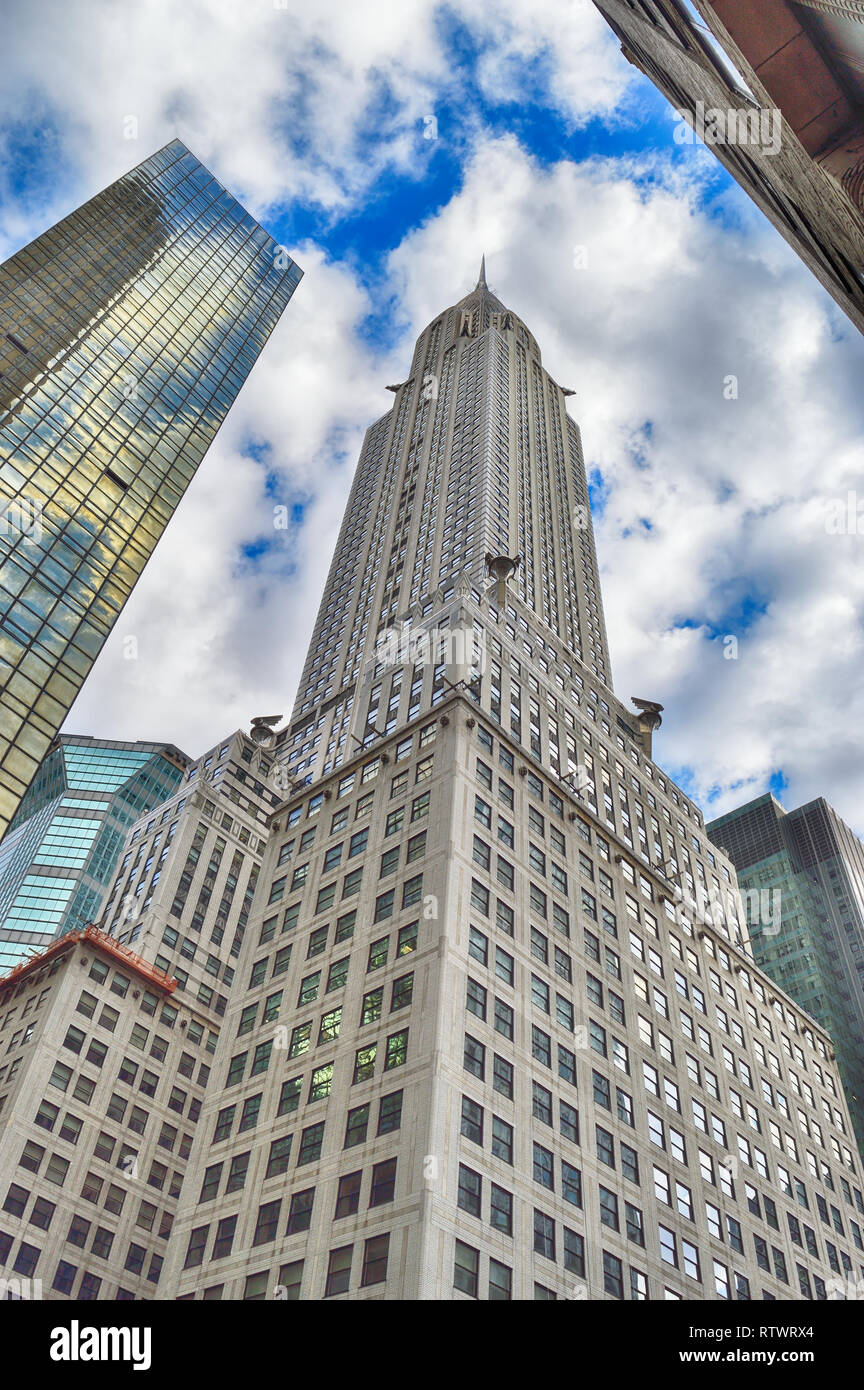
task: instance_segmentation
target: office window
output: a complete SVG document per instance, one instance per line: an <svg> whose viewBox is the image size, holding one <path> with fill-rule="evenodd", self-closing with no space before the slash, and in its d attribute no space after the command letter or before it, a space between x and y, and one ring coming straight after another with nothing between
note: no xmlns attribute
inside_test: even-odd
<svg viewBox="0 0 864 1390"><path fill-rule="evenodd" d="M454 1288L474 1298L478 1297L479 1263L479 1251L457 1239L455 1245L454 1271L453 1284Z"/></svg>
<svg viewBox="0 0 864 1390"><path fill-rule="evenodd" d="M251 1153L251 1149L232 1157L229 1167L225 1190L226 1195L244 1189Z"/></svg>
<svg viewBox="0 0 864 1390"><path fill-rule="evenodd" d="M484 1079L485 1073L485 1046L469 1034L464 1034L463 1065L465 1070L479 1079Z"/></svg>
<svg viewBox="0 0 864 1390"><path fill-rule="evenodd" d="M205 1169L199 1197L199 1203L212 1200L217 1194L223 1168L223 1164L219 1163L210 1166Z"/></svg>
<svg viewBox="0 0 864 1390"><path fill-rule="evenodd" d="M253 1246L269 1243L275 1239L277 1232L279 1216L281 1208L281 1199L277 1199L259 1206L255 1229L252 1242Z"/></svg>
<svg viewBox="0 0 864 1390"><path fill-rule="evenodd" d="M110 1184L108 1190L104 1203L105 1210L118 1216L122 1211L126 1196L126 1192L115 1184Z"/></svg>
<svg viewBox="0 0 864 1390"><path fill-rule="evenodd" d="M644 1233L643 1216L641 1210L630 1203L625 1202L625 1226L627 1238L637 1245L644 1247L645 1242Z"/></svg>
<svg viewBox="0 0 864 1390"><path fill-rule="evenodd" d="M457 1204L461 1209L477 1217L481 1217L482 1191L482 1179L480 1174L461 1163L458 1172L458 1181Z"/></svg>
<svg viewBox="0 0 864 1390"><path fill-rule="evenodd" d="M260 1272L246 1276L242 1297L242 1301L264 1301L267 1297L267 1288L269 1280L269 1271L265 1270Z"/></svg>
<svg viewBox="0 0 864 1390"><path fill-rule="evenodd" d="M227 1257L231 1252L237 1221L237 1215L221 1219L218 1224L210 1261L217 1259Z"/></svg>
<svg viewBox="0 0 864 1390"><path fill-rule="evenodd" d="M298 1260L282 1265L279 1270L277 1288L277 1295L284 1301L299 1301L302 1283L304 1260Z"/></svg>
<svg viewBox="0 0 864 1390"><path fill-rule="evenodd" d="M383 1004L383 986L364 994L361 1010L361 1026L380 1020Z"/></svg>
<svg viewBox="0 0 864 1390"><path fill-rule="evenodd" d="M288 1056L293 1058L305 1054L309 1049L311 1041L311 1033L312 1025L311 1021L293 1028L288 1050Z"/></svg>
<svg viewBox="0 0 864 1390"><path fill-rule="evenodd" d="M537 1209L534 1209L533 1218L533 1247L535 1252L551 1260L555 1261L555 1223L552 1217Z"/></svg>
<svg viewBox="0 0 864 1390"><path fill-rule="evenodd" d="M571 1033L575 1030L575 1018L574 1009L572 1003L561 995L556 993L556 1021Z"/></svg>
<svg viewBox="0 0 864 1390"><path fill-rule="evenodd" d="M593 1098L595 1103L607 1109L611 1110L611 1088L609 1080L595 1070L592 1073L592 1078Z"/></svg>
<svg viewBox="0 0 864 1390"><path fill-rule="evenodd" d="M512 1165L513 1161L513 1128L510 1124L499 1117L493 1115L492 1138L492 1151L493 1155Z"/></svg>
<svg viewBox="0 0 864 1390"><path fill-rule="evenodd" d="M377 1053L377 1044L372 1044L364 1048L358 1049L355 1055L355 1061L353 1077L353 1084L357 1084L373 1076L374 1072Z"/></svg>
<svg viewBox="0 0 864 1390"><path fill-rule="evenodd" d="M326 993L343 987L346 983L350 961L350 957L346 956L332 963L329 968L326 989ZM281 993L277 996L272 996L267 1001L267 1008L265 1008L264 1021L270 1021L278 1015L278 1005L281 1001ZM270 1000L277 997L278 1002L273 1010L269 1012Z"/></svg>
<svg viewBox="0 0 864 1390"><path fill-rule="evenodd" d="M620 1088L616 1087L616 1112L619 1120L631 1127L635 1124L634 1117L632 1097L626 1092Z"/></svg>
<svg viewBox="0 0 864 1390"><path fill-rule="evenodd" d="M80 1248L84 1249L89 1234L91 1223L80 1216L73 1216L67 1237L67 1243L70 1243Z"/></svg>
<svg viewBox="0 0 864 1390"><path fill-rule="evenodd" d="M618 1199L615 1193L603 1186L599 1186L599 1200L600 1220L602 1224L616 1231L619 1229Z"/></svg>
<svg viewBox="0 0 864 1390"><path fill-rule="evenodd" d="M334 1219L339 1219L356 1213L359 1208L360 1193L362 1180L362 1169L340 1177L334 1214Z"/></svg>
<svg viewBox="0 0 864 1390"><path fill-rule="evenodd" d="M353 1248L352 1244L330 1251L325 1291L325 1297L330 1297L347 1291L349 1287Z"/></svg>
<svg viewBox="0 0 864 1390"><path fill-rule="evenodd" d="M467 981L466 1008L471 1013L485 1021L487 1012L487 990L469 976Z"/></svg>
<svg viewBox="0 0 864 1390"><path fill-rule="evenodd" d="M416 950L417 946L419 922L412 922L400 928L397 938L397 945L396 956L400 957Z"/></svg>
<svg viewBox="0 0 864 1390"><path fill-rule="evenodd" d="M577 1081L575 1052L559 1044L557 1049L558 1065L558 1076L569 1082L575 1089Z"/></svg>
<svg viewBox="0 0 864 1390"><path fill-rule="evenodd" d="M314 1200L315 1188L310 1188L293 1194L291 1198L288 1220L285 1235L290 1235L308 1230L310 1226Z"/></svg>
<svg viewBox="0 0 864 1390"><path fill-rule="evenodd" d="M504 1301L512 1299L512 1270L502 1263L490 1257L489 1266L489 1301Z"/></svg>
<svg viewBox="0 0 864 1390"><path fill-rule="evenodd" d="M284 1173L288 1170L293 1136L289 1134L271 1142L265 1174L265 1180Z"/></svg>
<svg viewBox="0 0 864 1390"><path fill-rule="evenodd" d="M412 971L411 973L398 977L392 982L390 1013L410 1006L413 996L413 989L414 975Z"/></svg>
<svg viewBox="0 0 864 1390"><path fill-rule="evenodd" d="M325 1125L323 1121L303 1129L298 1154L297 1165L298 1167L317 1160L321 1153Z"/></svg>
<svg viewBox="0 0 864 1390"><path fill-rule="evenodd" d="M238 1128L238 1133L256 1127L262 1098L262 1092L248 1098L244 1101Z"/></svg>
<svg viewBox="0 0 864 1390"><path fill-rule="evenodd" d="M52 1154L50 1158L44 1174L46 1180L53 1182L60 1186L64 1184L70 1165L68 1160L56 1154Z"/></svg>
<svg viewBox="0 0 864 1390"><path fill-rule="evenodd" d="M678 1267L677 1240L675 1233L664 1226L658 1226L659 1235L661 1259L672 1266Z"/></svg>
<svg viewBox="0 0 864 1390"><path fill-rule="evenodd" d="M469 1097L463 1095L461 1114L461 1134L481 1147L483 1143L484 1121L483 1107Z"/></svg>
<svg viewBox="0 0 864 1390"><path fill-rule="evenodd" d="M615 1168L614 1145L613 1135L598 1124L595 1128L597 1155L600 1161L611 1168Z"/></svg>
<svg viewBox="0 0 864 1390"><path fill-rule="evenodd" d="M321 971L316 971L305 977L301 980L300 988L298 997L297 1006L314 1001L317 997L321 976Z"/></svg>
<svg viewBox="0 0 864 1390"><path fill-rule="evenodd" d="M562 1135L575 1144L579 1144L579 1118L577 1110L562 1099L559 1103L559 1122Z"/></svg>
<svg viewBox="0 0 864 1390"><path fill-rule="evenodd" d="M335 1040L339 1035L341 1027L342 1007L341 1005L324 1013L321 1017L319 1025L318 1044Z"/></svg>
<svg viewBox="0 0 864 1390"><path fill-rule="evenodd" d="M277 1116L292 1112L298 1108L302 1087L302 1077L295 1077L283 1082L280 1092L280 1097L277 1109Z"/></svg>
<svg viewBox="0 0 864 1390"><path fill-rule="evenodd" d="M59 1292L71 1296L74 1283L79 1267L61 1259L58 1263L53 1282L51 1288Z"/></svg>
<svg viewBox="0 0 864 1390"><path fill-rule="evenodd" d="M190 1233L184 1264L184 1268L190 1268L200 1266L203 1262L204 1254L210 1229L209 1224L193 1229ZM135 1273L140 1273L143 1269L144 1260L146 1252L144 1247L131 1244L127 1256L125 1268Z"/></svg>
<svg viewBox="0 0 864 1390"><path fill-rule="evenodd" d="M10 1186L3 1204L3 1210L16 1217L22 1217L30 1195L30 1191L13 1182Z"/></svg>
<svg viewBox="0 0 864 1390"><path fill-rule="evenodd" d="M401 1090L382 1097L379 1102L379 1107L377 1135L400 1130L403 1093Z"/></svg>
<svg viewBox="0 0 864 1390"><path fill-rule="evenodd" d="M551 1191L554 1190L554 1158L553 1153L534 1141L533 1148L533 1178L535 1182Z"/></svg>
<svg viewBox="0 0 864 1390"><path fill-rule="evenodd" d="M397 1068L407 1061L407 1047L409 1030L405 1029L387 1037L386 1044L384 1072Z"/></svg>
<svg viewBox="0 0 864 1390"><path fill-rule="evenodd" d="M512 1236L513 1220L513 1195L493 1182L491 1188L490 1215L490 1224L496 1229L508 1236Z"/></svg>
<svg viewBox="0 0 864 1390"><path fill-rule="evenodd" d="M369 1204L370 1208L382 1205L394 1200L397 1159L393 1158L373 1165Z"/></svg>
<svg viewBox="0 0 864 1390"><path fill-rule="evenodd" d="M365 1142L368 1129L370 1107L368 1103L349 1110L347 1118L344 1148L352 1147Z"/></svg>
<svg viewBox="0 0 864 1390"><path fill-rule="evenodd" d="M512 1100L514 1092L514 1068L512 1064L497 1054L493 1054L493 1089Z"/></svg>
<svg viewBox="0 0 864 1390"><path fill-rule="evenodd" d="M578 1207L582 1207L582 1188L580 1171L568 1162L561 1160L561 1190L563 1199Z"/></svg>
<svg viewBox="0 0 864 1390"><path fill-rule="evenodd" d="M550 1127L553 1123L553 1100L552 1093L535 1080L532 1084L532 1110L533 1116Z"/></svg>
<svg viewBox="0 0 864 1390"><path fill-rule="evenodd" d="M563 1263L566 1270L584 1278L586 1271L584 1247L584 1239L582 1235L564 1226L563 1231Z"/></svg>
<svg viewBox="0 0 864 1390"><path fill-rule="evenodd" d="M35 1119L35 1123L50 1132L52 1131L59 1115L59 1106L53 1104L44 1100L40 1104ZM111 1103L109 1101L109 1112ZM125 1110L125 1101L123 1104ZM122 1119L122 1115L118 1118Z"/></svg>
<svg viewBox="0 0 864 1390"><path fill-rule="evenodd" d="M386 1281L389 1249L389 1233L365 1239L363 1259L361 1278L361 1285L365 1287Z"/></svg>
<svg viewBox="0 0 864 1390"><path fill-rule="evenodd" d="M376 897L373 921L378 922L385 920L393 915L395 900L395 889L390 889ZM376 968L373 964L370 954L370 962L366 969L370 970ZM387 938L384 938L384 958L386 961Z"/></svg>
<svg viewBox="0 0 864 1390"><path fill-rule="evenodd" d="M532 1025L532 1056L543 1065L550 1069L552 1064L552 1052L551 1037L536 1025Z"/></svg>

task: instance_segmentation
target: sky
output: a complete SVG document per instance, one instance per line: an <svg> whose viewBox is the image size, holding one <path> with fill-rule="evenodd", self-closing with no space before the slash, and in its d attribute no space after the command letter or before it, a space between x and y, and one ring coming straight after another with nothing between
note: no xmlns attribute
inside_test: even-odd
<svg viewBox="0 0 864 1390"><path fill-rule="evenodd" d="M789 808L823 795L859 833L864 832L863 534L839 532L832 520L861 485L864 342L829 296L704 146L675 142L673 113L651 83L627 62L590 0L352 0L184 0L138 0L133 7L104 0L8 0L3 9L5 70L0 99L0 258L4 258L177 135L301 264L306 275L215 440L69 715L65 730L103 737L168 740L195 756L258 713L289 715L364 432L393 403L385 384L405 377L415 336L430 319L473 287L484 251L490 288L529 325L583 432L616 693L659 700L666 709L653 753L711 818L771 789ZM274 532L274 506L288 507L292 525Z"/></svg>

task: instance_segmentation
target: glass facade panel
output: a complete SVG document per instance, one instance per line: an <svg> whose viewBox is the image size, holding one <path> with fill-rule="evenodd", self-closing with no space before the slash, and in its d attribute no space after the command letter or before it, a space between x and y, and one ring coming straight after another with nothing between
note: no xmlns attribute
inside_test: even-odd
<svg viewBox="0 0 864 1390"><path fill-rule="evenodd" d="M132 589L240 388L299 282L302 271L178 140L174 140L0 265L0 313L6 330L0 337L0 574L0 834L6 829ZM69 785L93 785L84 753Z"/></svg>
<svg viewBox="0 0 864 1390"><path fill-rule="evenodd" d="M56 934L84 927L98 917L121 852L127 830L136 819L171 795L182 782L187 758L173 746L147 743L107 743L84 737L62 735L42 763L0 847L0 972L15 966L32 948L47 945Z"/></svg>

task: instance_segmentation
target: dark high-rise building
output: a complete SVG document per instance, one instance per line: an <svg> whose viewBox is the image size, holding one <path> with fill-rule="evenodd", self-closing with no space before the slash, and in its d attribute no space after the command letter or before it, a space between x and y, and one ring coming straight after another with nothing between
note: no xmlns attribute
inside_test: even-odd
<svg viewBox="0 0 864 1390"><path fill-rule="evenodd" d="M100 914L130 825L170 796L182 781L188 758L173 746L156 743L105 741L83 736L60 735L43 761L0 846L0 971L16 966L34 948L46 947L56 935L90 925Z"/></svg>
<svg viewBox="0 0 864 1390"><path fill-rule="evenodd" d="M818 1021L831 1036L859 1142L864 1147L864 845L822 797L787 813L773 796L767 794L711 822L707 827L710 837L735 863L740 888L751 897L755 920L749 926L754 955L764 971ZM779 894L781 914L756 913L757 895Z"/></svg>
<svg viewBox="0 0 864 1390"><path fill-rule="evenodd" d="M702 139L799 255L860 330L864 330L864 4L857 0L654 0L594 0L597 7L620 39L624 56L645 73L672 104L679 118L677 131L670 126L670 140Z"/></svg>
<svg viewBox="0 0 864 1390"><path fill-rule="evenodd" d="M5 830L181 497L301 277L300 269L179 140L174 140L0 265L0 509L2 636L0 651L0 834Z"/></svg>

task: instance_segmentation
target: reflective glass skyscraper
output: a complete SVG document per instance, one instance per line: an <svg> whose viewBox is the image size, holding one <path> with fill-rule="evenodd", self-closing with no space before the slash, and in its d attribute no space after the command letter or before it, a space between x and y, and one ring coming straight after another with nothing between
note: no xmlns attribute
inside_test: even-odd
<svg viewBox="0 0 864 1390"><path fill-rule="evenodd" d="M302 271L179 140L174 140L9 259L0 269L0 604L0 833L4 831L189 482L301 277Z"/></svg>
<svg viewBox="0 0 864 1390"><path fill-rule="evenodd" d="M42 763L0 847L0 972L13 967L34 948L47 946L56 935L86 926L96 919L109 888L126 833L133 822L166 799L182 782L188 759L174 746L147 742L109 742L81 736L61 735Z"/></svg>

